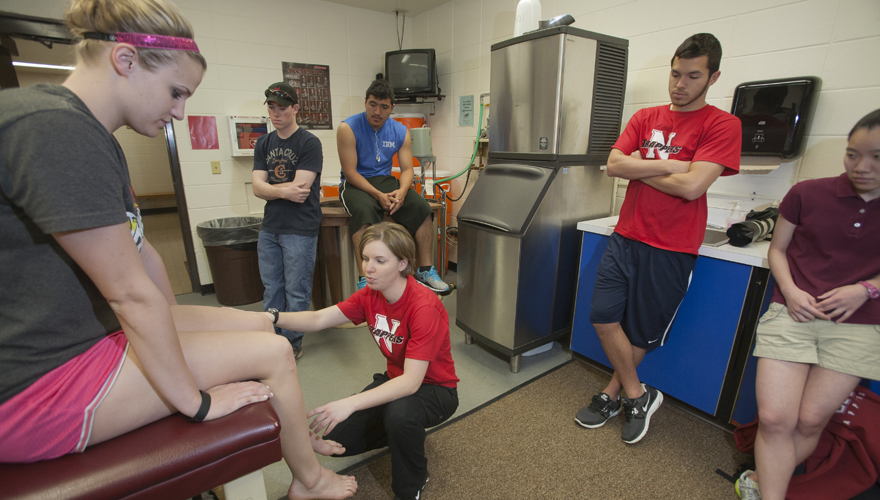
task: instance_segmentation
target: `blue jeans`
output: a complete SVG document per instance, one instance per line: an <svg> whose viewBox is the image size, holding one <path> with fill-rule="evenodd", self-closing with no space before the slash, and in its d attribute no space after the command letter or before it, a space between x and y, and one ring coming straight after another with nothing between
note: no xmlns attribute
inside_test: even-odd
<svg viewBox="0 0 880 500"><path fill-rule="evenodd" d="M274 234L261 229L258 241L258 254L261 279L265 288L263 299L263 309L275 308L283 312L296 312L309 310L310 305L317 247L318 236L304 236L292 234ZM276 327L276 333L287 338L295 349L300 349L304 332L287 330Z"/></svg>

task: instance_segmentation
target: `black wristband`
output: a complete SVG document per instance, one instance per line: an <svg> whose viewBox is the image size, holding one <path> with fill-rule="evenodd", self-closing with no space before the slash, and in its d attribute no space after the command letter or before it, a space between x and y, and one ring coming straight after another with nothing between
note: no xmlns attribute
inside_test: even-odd
<svg viewBox="0 0 880 500"><path fill-rule="evenodd" d="M187 417L187 420L195 422L202 422L207 415L209 411L211 403L211 397L207 392L199 390L201 397L201 403L199 408L196 414L191 417Z"/></svg>
<svg viewBox="0 0 880 500"><path fill-rule="evenodd" d="M275 308L268 308L266 312L272 313L274 317L273 321L273 325L276 325L279 319L279 310Z"/></svg>

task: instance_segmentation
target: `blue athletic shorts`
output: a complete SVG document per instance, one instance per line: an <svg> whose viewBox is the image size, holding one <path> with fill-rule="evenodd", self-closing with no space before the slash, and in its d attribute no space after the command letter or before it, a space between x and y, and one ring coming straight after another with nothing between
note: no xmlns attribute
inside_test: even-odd
<svg viewBox="0 0 880 500"><path fill-rule="evenodd" d="M665 344L679 306L687 292L696 262L696 255L659 249L638 241L627 239L614 232L599 264L591 305L590 322L596 324L620 323L631 344L650 351Z"/></svg>

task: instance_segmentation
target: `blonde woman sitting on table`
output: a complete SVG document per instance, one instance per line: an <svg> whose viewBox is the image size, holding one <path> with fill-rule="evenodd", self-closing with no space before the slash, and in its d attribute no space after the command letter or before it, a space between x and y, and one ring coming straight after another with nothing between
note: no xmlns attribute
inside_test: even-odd
<svg viewBox="0 0 880 500"><path fill-rule="evenodd" d="M17 463L51 459L84 450L179 411L197 422L220 418L254 402L270 400L280 419L282 454L294 477L287 494L292 499L339 499L353 496L357 482L320 467L312 448L326 455L344 451L337 443L310 438L292 347L261 313L176 305L161 258L145 238L123 151L112 133L124 125L153 138L173 119L183 120L185 101L197 90L206 68L188 21L171 5L161 0L74 0L64 17L77 43L77 67L61 86L42 84L0 92L0 337L0 462Z"/></svg>

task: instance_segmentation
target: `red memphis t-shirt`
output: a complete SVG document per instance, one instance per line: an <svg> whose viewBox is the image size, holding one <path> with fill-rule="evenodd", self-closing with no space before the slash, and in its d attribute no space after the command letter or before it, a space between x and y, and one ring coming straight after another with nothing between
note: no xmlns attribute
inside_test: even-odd
<svg viewBox="0 0 880 500"><path fill-rule="evenodd" d="M456 376L450 348L448 312L434 293L409 276L403 295L394 304L389 304L381 293L365 287L337 305L345 316L356 325L365 321L380 350L387 360L387 372L390 379L402 375L405 358L430 361L423 383L455 388L459 380Z"/></svg>
<svg viewBox="0 0 880 500"><path fill-rule="evenodd" d="M855 191L845 173L837 177L802 181L791 188L779 206L780 215L796 226L786 253L792 278L796 286L815 298L833 289L870 279L880 274L880 197L866 203ZM843 323L875 325L880 324L880 300L869 299ZM785 305L785 299L777 284L771 301Z"/></svg>
<svg viewBox="0 0 880 500"><path fill-rule="evenodd" d="M641 109L633 116L613 147L628 155L639 149L643 159L670 159L693 162L704 161L716 163L725 167L722 176L733 175L739 172L742 127L738 118L711 105L689 112L671 111L669 105ZM690 201L663 193L638 180L630 180L615 231L626 238L643 242L654 247L672 251L697 254L705 233L708 212L705 192L699 199Z"/></svg>

